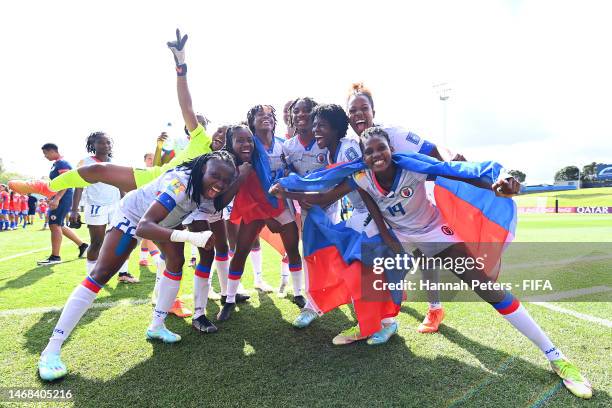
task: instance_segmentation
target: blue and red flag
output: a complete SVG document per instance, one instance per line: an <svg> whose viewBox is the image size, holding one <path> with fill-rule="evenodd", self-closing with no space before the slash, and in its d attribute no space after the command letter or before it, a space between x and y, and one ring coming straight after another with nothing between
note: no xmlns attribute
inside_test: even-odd
<svg viewBox="0 0 612 408"><path fill-rule="evenodd" d="M274 181L270 167L268 157L264 147L257 137L254 137L255 148L251 158L251 163L253 170L240 188L235 198L230 219L233 222L238 224L242 221L246 224L250 223L256 220L265 219L278 216L284 211L285 207L282 201L267 193Z"/></svg>
<svg viewBox="0 0 612 408"><path fill-rule="evenodd" d="M499 264L504 247L514 238L516 224L516 206L512 199L497 197L493 191L483 189L443 176L482 180L491 185L499 176L503 166L494 162L473 163L469 162L442 162L428 156L416 153L393 155L393 162L400 168L415 172L437 176L434 191L437 206L448 224L466 244L474 257L487 253L485 269L489 274L497 276ZM379 242L383 246L379 236L371 238L345 227L343 223L332 225L322 211L316 207L308 211L303 230L304 253L308 268L308 293L314 303L324 312L352 301L355 307L362 335L369 335L380 329L380 319L397 313L402 296L396 291L388 291L389 297L371 303L363 298L363 287L372 283L367 270L372 265L364 265L361 252L363 244ZM365 162L360 159L332 168L315 172L303 177L293 174L278 181L286 190L303 191L322 191L332 188L354 173L366 168ZM397 273L385 276L386 282L396 282L404 276Z"/></svg>
<svg viewBox="0 0 612 408"><path fill-rule="evenodd" d="M320 207L313 207L308 211L303 230L304 259L306 263L307 293L309 299L321 313L326 313L342 305L352 303L358 320L361 336L369 336L380 330L382 319L395 316L399 313L402 297L402 292L373 291L373 280L380 280L380 284L388 281L388 276L374 274L371 265L366 265L361 262L361 245L365 242L376 245L382 243L379 236L368 238L363 234L344 226L344 222L334 225Z"/></svg>
<svg viewBox="0 0 612 408"><path fill-rule="evenodd" d="M443 162L431 157L417 153L393 154L394 164L403 169L436 177L434 192L437 206L447 222L458 234L464 242L505 243L513 240L516 227L516 205L512 199L496 196L493 191L479 188L467 183L445 177L454 177L479 180L490 185L498 178L503 168L499 163L489 161L483 162ZM314 172L304 177L293 174L278 180L285 189L299 191L324 191L338 185L347 177L368 167L359 159L330 169Z"/></svg>

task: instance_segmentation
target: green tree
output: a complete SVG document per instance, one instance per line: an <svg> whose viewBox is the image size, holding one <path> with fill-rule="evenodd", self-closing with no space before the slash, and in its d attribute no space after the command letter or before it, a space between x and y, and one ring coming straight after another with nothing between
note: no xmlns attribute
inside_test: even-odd
<svg viewBox="0 0 612 408"><path fill-rule="evenodd" d="M557 171L554 177L554 181L573 181L578 180L579 175L579 171L578 167L574 166L567 166L561 169L562 170Z"/></svg>
<svg viewBox="0 0 612 408"><path fill-rule="evenodd" d="M526 174L523 172L519 170L510 170L507 172L515 178L515 179L521 183L523 183L524 182L526 178Z"/></svg>
<svg viewBox="0 0 612 408"><path fill-rule="evenodd" d="M600 163L593 162L584 166L581 175L581 180L584 181L591 181L595 179L597 166L603 163Z"/></svg>

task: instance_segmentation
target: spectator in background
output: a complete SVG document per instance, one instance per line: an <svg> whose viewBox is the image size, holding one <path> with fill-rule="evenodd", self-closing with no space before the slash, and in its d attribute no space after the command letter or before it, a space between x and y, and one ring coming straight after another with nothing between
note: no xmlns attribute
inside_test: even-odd
<svg viewBox="0 0 612 408"><path fill-rule="evenodd" d="M64 225L64 221L71 207L73 194L73 189L69 188L58 192L49 202L49 228L51 232L51 237L52 251L50 256L44 260L38 261L38 265L49 265L61 263L60 250L63 234L77 245L79 251L78 258L82 257L88 247L76 234L73 230ZM58 151L58 146L52 143L47 143L42 146L43 154L47 160L53 162L49 176L51 180L57 177L61 174L72 169L71 165L65 160L61 156Z"/></svg>
<svg viewBox="0 0 612 408"><path fill-rule="evenodd" d="M37 205L37 201L38 201L36 197L32 195L28 195L28 210L27 223L31 225L33 224L36 212Z"/></svg>

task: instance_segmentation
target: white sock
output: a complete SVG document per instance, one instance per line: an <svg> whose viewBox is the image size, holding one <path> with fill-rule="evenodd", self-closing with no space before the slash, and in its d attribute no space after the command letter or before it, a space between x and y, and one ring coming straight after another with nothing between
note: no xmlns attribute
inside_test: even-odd
<svg viewBox="0 0 612 408"><path fill-rule="evenodd" d="M198 252L197 248L196 246L192 244L191 247L191 257L193 258L197 258Z"/></svg>
<svg viewBox="0 0 612 408"><path fill-rule="evenodd" d="M161 258L161 254L159 250L155 249L157 250L152 250L149 252L155 264L157 264L162 261L163 261Z"/></svg>
<svg viewBox="0 0 612 408"><path fill-rule="evenodd" d="M235 297L239 287L240 283L240 279L242 275L242 271L238 272L230 272L227 283L227 296L226 303L235 303Z"/></svg>
<svg viewBox="0 0 612 408"><path fill-rule="evenodd" d="M149 329L154 330L162 326L170 308L174 302L178 293L182 276L182 272L174 273L165 270L159 282L159 293L155 307L152 314L152 320Z"/></svg>
<svg viewBox="0 0 612 408"><path fill-rule="evenodd" d="M75 288L68 299L64 307L50 339L48 344L41 354L52 353L59 353L62 345L72 331L83 315L89 308L95 299L102 286L95 282L92 277L87 277L84 281Z"/></svg>
<svg viewBox="0 0 612 408"><path fill-rule="evenodd" d="M303 276L302 263L298 264L289 264L289 268L292 280L294 296L302 296L303 280Z"/></svg>
<svg viewBox="0 0 612 408"><path fill-rule="evenodd" d="M87 276L89 276L97 262L97 260L94 261L86 260L86 268Z"/></svg>
<svg viewBox="0 0 612 408"><path fill-rule="evenodd" d="M156 265L156 279L153 294L153 299L157 299L159 295L159 287L161 279L166 268L166 264L164 260L160 258L159 262Z"/></svg>
<svg viewBox="0 0 612 408"><path fill-rule="evenodd" d="M396 319L393 317L389 318L385 318L381 320L381 324L384 326L387 326L391 324L395 323Z"/></svg>
<svg viewBox="0 0 612 408"><path fill-rule="evenodd" d="M210 287L209 285L210 279L210 267L205 267L199 264L198 263L194 276L194 310L193 319L197 319L200 315L205 315L208 299Z"/></svg>
<svg viewBox="0 0 612 408"><path fill-rule="evenodd" d="M288 259L286 253L285 255L281 261L281 281L285 283L287 283L289 279L289 275L290 275Z"/></svg>
<svg viewBox="0 0 612 408"><path fill-rule="evenodd" d="M147 260L149 253L149 252L148 248L141 248L140 255L140 261Z"/></svg>
<svg viewBox="0 0 612 408"><path fill-rule="evenodd" d="M128 271L129 259L123 263L118 272L119 273L123 274L124 273L128 273Z"/></svg>
<svg viewBox="0 0 612 408"><path fill-rule="evenodd" d="M230 261L226 254L225 256L215 255L216 268L218 273L218 277L221 291L221 295L227 295L227 288L229 265Z"/></svg>
<svg viewBox="0 0 612 408"><path fill-rule="evenodd" d="M262 252L260 248L255 250L251 250L250 255L251 262L254 274L255 283L261 282L262 278Z"/></svg>
<svg viewBox="0 0 612 408"><path fill-rule="evenodd" d="M506 296L502 302L492 304L497 311L513 326L526 337L534 343L545 355L550 362L564 357L563 353L555 347L549 338L535 321L531 317L528 312L520 302L508 291Z"/></svg>

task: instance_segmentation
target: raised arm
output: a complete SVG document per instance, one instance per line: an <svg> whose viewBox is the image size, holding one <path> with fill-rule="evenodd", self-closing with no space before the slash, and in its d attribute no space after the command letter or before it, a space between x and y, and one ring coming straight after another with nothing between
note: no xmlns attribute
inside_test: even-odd
<svg viewBox="0 0 612 408"><path fill-rule="evenodd" d="M166 43L174 55L176 65L177 79L177 88L179 103L185 123L190 135L190 139L189 143L185 149L181 151L167 163L162 165L159 171L162 172L175 167L200 155L211 152L211 138L206 132L203 126L197 122L197 118L194 112L186 78L187 66L185 63L185 51L184 47L187 40L187 35L181 37L179 29L176 30L177 37L176 41Z"/></svg>
<svg viewBox="0 0 612 408"><path fill-rule="evenodd" d="M168 136L166 132L162 132L158 137L156 141L156 149L154 154L153 165L156 166L160 166L163 164L162 161L162 152L163 146Z"/></svg>
<svg viewBox="0 0 612 408"><path fill-rule="evenodd" d="M168 47L172 52L176 63L177 79L177 91L179 103L184 121L189 131L195 130L198 124L196 116L193 108L192 101L187 82L187 66L185 62L185 45L188 38L187 35L181 36L180 30L176 29L176 41L167 42Z"/></svg>

